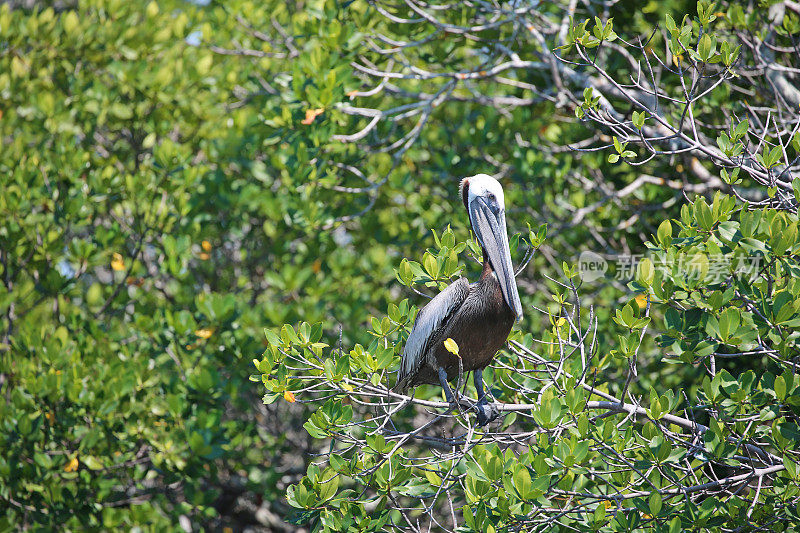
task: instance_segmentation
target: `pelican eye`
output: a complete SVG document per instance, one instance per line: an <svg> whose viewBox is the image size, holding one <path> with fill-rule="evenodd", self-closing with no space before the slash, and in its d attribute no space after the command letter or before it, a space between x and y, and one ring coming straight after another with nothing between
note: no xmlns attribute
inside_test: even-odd
<svg viewBox="0 0 800 533"><path fill-rule="evenodd" d="M487 201L487 205L495 214L499 213L500 209L500 205L495 194L490 192L486 197Z"/></svg>

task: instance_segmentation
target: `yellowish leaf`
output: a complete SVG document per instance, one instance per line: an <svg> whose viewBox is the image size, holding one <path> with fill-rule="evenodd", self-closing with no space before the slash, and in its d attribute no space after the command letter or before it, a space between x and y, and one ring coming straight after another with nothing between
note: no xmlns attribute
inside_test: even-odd
<svg viewBox="0 0 800 533"><path fill-rule="evenodd" d="M118 253L114 253L112 257L111 266L113 270L118 271L125 271L125 266L124 261L122 255Z"/></svg>
<svg viewBox="0 0 800 533"><path fill-rule="evenodd" d="M444 345L447 350L451 353L458 356L459 354L459 348L456 342L451 338L447 338L444 342Z"/></svg>
<svg viewBox="0 0 800 533"><path fill-rule="evenodd" d="M67 464L64 468L65 473L66 472L74 472L78 470L79 464L77 457L73 457Z"/></svg>
<svg viewBox="0 0 800 533"><path fill-rule="evenodd" d="M213 62L213 58L211 54L207 54L202 57L197 61L196 66L197 71L200 75L204 75L208 73L211 67Z"/></svg>
<svg viewBox="0 0 800 533"><path fill-rule="evenodd" d="M424 470L424 474L427 480L432 486L437 487L441 486L442 480L440 476L436 473L429 470Z"/></svg>
<svg viewBox="0 0 800 533"><path fill-rule="evenodd" d="M64 16L63 20L63 24L66 34L71 35L79 25L79 20L75 12L71 10Z"/></svg>
<svg viewBox="0 0 800 533"><path fill-rule="evenodd" d="M638 295L637 295L635 299L636 302L640 309L646 309L647 301L647 295L646 293L642 293Z"/></svg>
<svg viewBox="0 0 800 533"><path fill-rule="evenodd" d="M157 138L156 133L152 132L146 136L142 142L142 148L149 149L153 147L155 145Z"/></svg>
<svg viewBox="0 0 800 533"><path fill-rule="evenodd" d="M201 242L201 246L204 251L209 252L211 251L212 247L211 243L209 241L205 240L204 240Z"/></svg>
<svg viewBox="0 0 800 533"><path fill-rule="evenodd" d="M293 403L297 401L293 392L288 390L284 392L283 396L286 401L290 403Z"/></svg>
<svg viewBox="0 0 800 533"><path fill-rule="evenodd" d="M309 125L313 122L316 117L324 112L324 108L318 108L316 109L310 109L306 110L304 120L301 121L302 124Z"/></svg>
<svg viewBox="0 0 800 533"><path fill-rule="evenodd" d="M14 56L11 61L11 68L12 72L15 76L20 78L25 76L28 72L29 68L28 64L22 59L20 57Z"/></svg>
<svg viewBox="0 0 800 533"><path fill-rule="evenodd" d="M196 330L195 335L203 339L207 339L211 337L214 331L213 329L209 328L201 328L201 329Z"/></svg>
<svg viewBox="0 0 800 533"><path fill-rule="evenodd" d="M159 7L156 1L154 0L147 5L146 9L146 13L148 17L155 17L159 12Z"/></svg>

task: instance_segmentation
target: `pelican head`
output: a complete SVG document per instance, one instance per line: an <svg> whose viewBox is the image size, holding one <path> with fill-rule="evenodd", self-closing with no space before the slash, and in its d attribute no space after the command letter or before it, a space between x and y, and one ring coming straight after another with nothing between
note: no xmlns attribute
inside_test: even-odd
<svg viewBox="0 0 800 533"><path fill-rule="evenodd" d="M501 184L494 178L484 173L462 179L460 186L461 197L469 215L471 226L487 257L500 285L504 300L515 315L518 322L523 318L523 312L517 289L508 240L505 218L504 193Z"/></svg>

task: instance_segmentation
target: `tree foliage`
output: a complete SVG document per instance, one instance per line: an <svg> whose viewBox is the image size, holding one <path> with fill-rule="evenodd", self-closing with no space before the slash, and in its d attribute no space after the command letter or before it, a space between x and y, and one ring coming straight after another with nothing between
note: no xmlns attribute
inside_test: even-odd
<svg viewBox="0 0 800 533"><path fill-rule="evenodd" d="M538 318L514 334L492 368L493 393L506 417L500 425L484 432L473 425L469 394L462 395L457 414L425 387L410 398L387 390L417 308L405 299L371 320L371 341L350 348L324 343L322 326L285 326L268 335L271 345L258 366L270 402L287 396L319 405L304 427L324 443L323 453L288 497L300 521L321 530L440 529L495 530L555 528L680 530L695 527L734 529L741 523L780 530L797 521L797 407L796 386L796 247L797 93L788 80L797 74L795 12L776 2L762 10L700 2L692 13L662 12L660 28L636 16L621 37L614 25L625 6L611 4L584 21L576 4L430 6L409 1L399 5L374 3L370 11L325 12L327 19L346 18L365 33L364 44L345 56L363 84L347 101L331 105L306 85L293 95L353 132L332 139L358 148L347 169L368 184L355 189L337 172L341 192L368 195L389 187L405 159L452 149L451 160L426 159L426 171L446 166L465 170L481 161L530 194L508 195L518 225L537 226L544 210L557 232L544 247L531 231L526 247L551 260L558 274L528 293L526 301L541 309ZM577 268L552 259L589 242L605 251L646 244L650 255L639 262L635 279L611 292L581 286ZM459 263L459 253L477 244L458 241L448 229L430 250L396 263L399 282L440 291L453 276L470 271L471 260ZM335 142L316 151L318 168L342 164L341 147ZM579 194L542 179L540 169L578 184ZM538 144L524 137L535 125L536 110L547 118ZM480 128L483 140L458 149L461 134L472 140ZM369 164L388 155L394 165L382 170ZM708 194L686 200L669 190ZM635 214L622 222L615 203ZM635 223L645 229L637 235L626 230Z"/></svg>
<svg viewBox="0 0 800 533"><path fill-rule="evenodd" d="M566 266L546 317L550 327L542 337L516 332L493 365L492 392L505 419L487 431L474 426L473 400L463 386L457 414L431 390L410 397L386 390L414 310L406 301L390 306L386 317L372 320L372 343L348 351L334 350L326 358L327 344L320 342L322 329L303 323L297 332L288 325L268 338L271 345L257 365L268 391L266 403L288 394L320 405L304 426L311 436L330 442L321 461L312 464L302 482L290 490L289 502L301 511L296 518L325 531L415 529L430 523L443 529L492 530L553 528L561 525L582 530L729 528L736 522L781 529L798 521L798 410L800 406L800 382L796 375L798 330L797 279L797 217L766 208L751 211L737 204L734 197L717 194L710 206L702 197L684 207L675 232L667 220L651 243L653 261L641 261L633 286L643 294L616 311L617 341L612 351L597 350L597 318L581 306L577 271ZM662 354L659 365L684 377L680 387L670 388L653 381L647 394L627 395L655 306L667 310L655 343ZM427 252L446 263L454 238L450 232L441 237L442 249ZM625 384L606 381L619 365L631 369ZM431 273L411 268L413 282L430 283ZM740 260L750 262L757 257L758 268L741 269ZM710 273L710 261L727 266ZM751 360L735 366L727 362L743 357ZM456 264L444 271L444 276L456 273Z"/></svg>
<svg viewBox="0 0 800 533"><path fill-rule="evenodd" d="M185 42L199 28L196 15L181 5L88 1L75 9L23 11L0 7L2 119L0 262L2 328L0 374L3 395L0 468L0 501L3 529L30 527L82 529L147 525L159 529L214 520L244 490L279 501L281 472L303 464L280 459L287 437L264 431L266 425L282 426L272 414L253 406L258 395L248 390L249 355L263 348L256 334L265 322L263 307L250 304L259 294L251 281L264 276L253 271L261 257L248 257L241 225L229 225L218 215L244 203L255 212L257 208L245 189L256 182L224 183L235 171L245 117L225 111L236 80L252 70L249 62L223 62L209 50ZM275 461L264 461L264 448L276 455Z"/></svg>

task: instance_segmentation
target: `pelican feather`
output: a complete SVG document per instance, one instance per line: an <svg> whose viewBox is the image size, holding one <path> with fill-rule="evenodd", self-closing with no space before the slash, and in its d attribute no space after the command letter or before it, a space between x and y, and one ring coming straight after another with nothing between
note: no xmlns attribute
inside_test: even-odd
<svg viewBox="0 0 800 533"><path fill-rule="evenodd" d="M403 393L408 390L420 369L432 353L431 349L438 340L438 333L443 332L448 321L462 305L469 293L470 287L469 282L464 278L459 278L431 300L424 308L420 310L404 347L397 382L393 390ZM431 365L436 366L435 361L431 361Z"/></svg>

